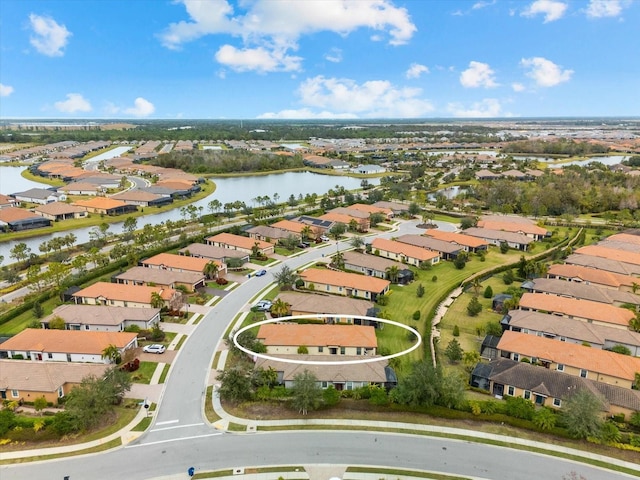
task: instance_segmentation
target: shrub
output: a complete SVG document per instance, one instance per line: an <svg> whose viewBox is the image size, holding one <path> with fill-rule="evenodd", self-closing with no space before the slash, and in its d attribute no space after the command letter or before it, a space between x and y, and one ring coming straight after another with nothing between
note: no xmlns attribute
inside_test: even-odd
<svg viewBox="0 0 640 480"><path fill-rule="evenodd" d="M470 316L477 316L482 310L482 306L476 297L472 297L467 307L467 314Z"/></svg>
<svg viewBox="0 0 640 480"><path fill-rule="evenodd" d="M502 278L505 285L511 285L514 281L515 279L513 271L510 269L504 273Z"/></svg>
<svg viewBox="0 0 640 480"><path fill-rule="evenodd" d="M216 280L216 284L221 285L226 285L229 283L227 279L222 277L218 277Z"/></svg>
<svg viewBox="0 0 640 480"><path fill-rule="evenodd" d="M437 282L438 278L435 274L432 278L432 282L435 282L433 283Z"/></svg>
<svg viewBox="0 0 640 480"><path fill-rule="evenodd" d="M607 350L609 350L616 353L624 355L631 355L631 350L627 347L623 345L617 344Z"/></svg>
<svg viewBox="0 0 640 480"><path fill-rule="evenodd" d="M419 321L421 314L420 310L416 310L413 314L412 317L414 321Z"/></svg>
<svg viewBox="0 0 640 480"><path fill-rule="evenodd" d="M416 294L418 298L422 298L424 296L425 290L425 289L421 282L417 287Z"/></svg>
<svg viewBox="0 0 640 480"><path fill-rule="evenodd" d="M506 411L507 415L517 418L527 420L532 420L535 410L534 404L532 402L521 397L505 397L506 403Z"/></svg>
<svg viewBox="0 0 640 480"><path fill-rule="evenodd" d="M376 302L380 305L383 306L387 306L389 302L389 297L386 295L379 295L377 298Z"/></svg>
<svg viewBox="0 0 640 480"><path fill-rule="evenodd" d="M452 333L454 337L458 337L460 334L460 330L457 324L453 326L453 333Z"/></svg>
<svg viewBox="0 0 640 480"><path fill-rule="evenodd" d="M336 390L334 386L330 385L329 387L323 390L323 404L327 407L335 406L339 403L340 399L340 392Z"/></svg>
<svg viewBox="0 0 640 480"><path fill-rule="evenodd" d="M491 285L487 286L485 290L483 295L485 297L483 298L490 299L493 297L493 291Z"/></svg>
<svg viewBox="0 0 640 480"><path fill-rule="evenodd" d="M307 346L303 345L302 345L298 347L297 352L299 354L305 354L305 355L309 353Z"/></svg>

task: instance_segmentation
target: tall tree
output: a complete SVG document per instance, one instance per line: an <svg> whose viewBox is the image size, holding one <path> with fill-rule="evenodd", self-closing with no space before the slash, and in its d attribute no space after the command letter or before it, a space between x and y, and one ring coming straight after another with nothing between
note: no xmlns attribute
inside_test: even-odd
<svg viewBox="0 0 640 480"><path fill-rule="evenodd" d="M601 401L593 394L587 390L580 390L565 401L562 411L562 418L569 434L575 438L586 438L589 436L595 436L599 433L602 423L601 413L602 407Z"/></svg>
<svg viewBox="0 0 640 480"><path fill-rule="evenodd" d="M302 415L307 415L308 411L316 410L320 405L322 401L322 390L318 384L317 377L306 368L303 372L294 376L292 392L292 404Z"/></svg>
<svg viewBox="0 0 640 480"><path fill-rule="evenodd" d="M215 279L217 276L219 271L219 267L217 263L213 261L209 261L205 266L203 272L208 279Z"/></svg>

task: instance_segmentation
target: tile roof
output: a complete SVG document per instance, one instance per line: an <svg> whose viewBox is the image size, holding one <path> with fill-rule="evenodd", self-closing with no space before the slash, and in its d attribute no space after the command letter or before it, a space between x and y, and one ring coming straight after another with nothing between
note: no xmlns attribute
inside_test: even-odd
<svg viewBox="0 0 640 480"><path fill-rule="evenodd" d="M454 254L464 249L461 245L456 245L446 241L421 235L410 234L406 234L396 238L395 241L408 244L438 252L450 254Z"/></svg>
<svg viewBox="0 0 640 480"><path fill-rule="evenodd" d="M627 380L634 381L636 371L640 373L640 358L620 354L612 352L536 336L509 331L504 331L497 348L505 352L518 353L523 356L532 357L586 370L593 372Z"/></svg>
<svg viewBox="0 0 640 480"><path fill-rule="evenodd" d="M408 211L410 205L396 202L378 201L371 205L381 208L386 209L397 212L401 212Z"/></svg>
<svg viewBox="0 0 640 480"><path fill-rule="evenodd" d="M262 241L229 233L224 232L208 238L207 241L212 242L225 244L251 250L257 242L260 249L269 249L273 248L273 245L267 242Z"/></svg>
<svg viewBox="0 0 640 480"><path fill-rule="evenodd" d="M272 227L277 228L288 231L291 231L297 233L301 233L307 226L306 224L285 219L271 224Z"/></svg>
<svg viewBox="0 0 640 480"><path fill-rule="evenodd" d="M371 326L351 325L324 324L272 323L259 326L257 337L266 346L299 346L304 345L308 347L319 346L331 346L377 348L377 342L375 328Z"/></svg>
<svg viewBox="0 0 640 480"><path fill-rule="evenodd" d="M608 271L614 273L625 275L640 275L640 265L636 265L622 261L614 260L609 259L592 255L578 254L574 253L565 258L565 263L583 266Z"/></svg>
<svg viewBox="0 0 640 480"><path fill-rule="evenodd" d="M170 285L178 283L193 285L202 281L206 277L202 272L186 271L174 271L157 268L152 268L140 266L130 268L124 272L117 275L113 278L120 280L143 282L160 286L163 285ZM188 258L195 258L193 257L185 257Z"/></svg>
<svg viewBox="0 0 640 480"><path fill-rule="evenodd" d="M17 221L35 218L43 218L31 212L17 207L6 207L1 209L0 210L0 221L7 223L11 223Z"/></svg>
<svg viewBox="0 0 640 480"><path fill-rule="evenodd" d="M544 236L548 230L529 221L523 221L522 217L498 216L483 216L478 221L477 227L493 230L497 230L516 233L520 233Z"/></svg>
<svg viewBox="0 0 640 480"><path fill-rule="evenodd" d="M635 283L640 283L638 279L629 275L625 275L589 267L579 265L563 264L551 264L548 269L548 275L551 275L564 278L579 279L586 282L618 288L621 286L631 286Z"/></svg>
<svg viewBox="0 0 640 480"><path fill-rule="evenodd" d="M73 294L74 297L80 298L84 297L91 298L98 298L102 297L108 300L115 300L142 303L150 303L152 294L158 292L164 300L170 300L177 291L170 288L166 288L145 286L128 285L105 282L98 282Z"/></svg>
<svg viewBox="0 0 640 480"><path fill-rule="evenodd" d="M615 241L620 242L629 243L640 247L640 235L625 233L617 233L619 234L614 234L608 237L607 240Z"/></svg>
<svg viewBox="0 0 640 480"><path fill-rule="evenodd" d="M83 200L77 200L74 204L82 207L107 210L117 208L125 207L128 205L126 203L118 200L115 200L109 197L96 197L91 199Z"/></svg>
<svg viewBox="0 0 640 480"><path fill-rule="evenodd" d="M127 202L125 201L136 201L151 202L163 198L161 195L155 194L137 189L135 190L131 190L114 195L110 198Z"/></svg>
<svg viewBox="0 0 640 480"><path fill-rule="evenodd" d="M280 362L258 358L255 367L267 369L270 367L279 372L283 372L283 381L292 381L296 376L306 370L314 374L318 381L342 383L348 381L358 382L385 383L387 380L385 368L388 362L383 361L346 365L307 365L299 363ZM329 362L339 360L347 361L361 359L362 357L353 356L309 355L278 355L279 358L294 360L321 361Z"/></svg>
<svg viewBox="0 0 640 480"><path fill-rule="evenodd" d="M354 219L358 224L365 219L357 217L343 213L338 213L328 212L318 217L320 220L324 220L334 222L342 223L348 225Z"/></svg>
<svg viewBox="0 0 640 480"><path fill-rule="evenodd" d="M102 364L55 362L37 362L25 360L0 360L0 389L12 389L25 391L54 392L60 387L67 383L81 384L82 379L90 375L102 377L110 365Z"/></svg>
<svg viewBox="0 0 640 480"><path fill-rule="evenodd" d="M36 329L28 328L0 344L0 350L7 351L25 351L51 353L90 354L101 354L106 347L112 344L119 348L123 348L128 345L137 337L137 333L133 332L90 331L74 330Z"/></svg>
<svg viewBox="0 0 640 480"><path fill-rule="evenodd" d="M383 257L375 255L361 253L354 251L348 251L343 253L343 258L346 265L352 265L376 270L380 272L385 272L387 268L396 267L400 270L406 269L408 267L402 263Z"/></svg>
<svg viewBox="0 0 640 480"><path fill-rule="evenodd" d="M367 219L371 216L369 212L363 210L353 209L349 206L350 207L338 207L331 210L326 213L335 214L340 214L349 216L358 219Z"/></svg>
<svg viewBox="0 0 640 480"><path fill-rule="evenodd" d="M295 237L293 233L282 229L270 226L264 225L258 225L247 229L246 232L251 235L255 235L266 238L272 240L274 244L281 239L285 239L291 236Z"/></svg>
<svg viewBox="0 0 640 480"><path fill-rule="evenodd" d="M519 233L501 230L494 230L486 228L480 228L472 227L464 230L464 234L478 238L510 242L524 245L528 245L534 241L531 237Z"/></svg>
<svg viewBox="0 0 640 480"><path fill-rule="evenodd" d="M39 206L33 209L34 211L41 212L50 215L61 215L66 214L81 213L86 212L84 208L79 207L63 202L53 202L48 204Z"/></svg>
<svg viewBox="0 0 640 480"><path fill-rule="evenodd" d="M206 258L219 260L225 258L246 258L249 254L245 252L241 252L233 249L198 243L193 243L186 247L179 250L179 252L184 254L188 251L190 256L198 256Z"/></svg>
<svg viewBox="0 0 640 480"><path fill-rule="evenodd" d="M316 284L321 284L349 288L376 293L382 292L389 287L390 283L389 281L369 276L325 269L310 268L306 270L299 275L304 281Z"/></svg>
<svg viewBox="0 0 640 480"><path fill-rule="evenodd" d="M455 243L472 248L476 248L484 246L488 246L488 243L484 240L461 233L447 232L437 229L429 229L425 231L424 235L448 242Z"/></svg>
<svg viewBox="0 0 640 480"><path fill-rule="evenodd" d="M629 292L577 282L563 280L550 278L538 278L525 282L521 287L534 292L548 293L561 296L590 300L601 303L612 304L616 303L623 304L640 305L640 296Z"/></svg>
<svg viewBox="0 0 640 480"><path fill-rule="evenodd" d="M358 203L349 206L348 208L352 210L360 210L366 212L370 214L375 213L381 213L386 216L389 216L393 214L392 208L389 208L373 205Z"/></svg>
<svg viewBox="0 0 640 480"><path fill-rule="evenodd" d="M166 253L161 253L141 261L140 263L144 265L149 265L155 267L165 267L169 269L179 269L193 272L202 273L208 264L212 261L221 267L221 263L218 261L195 257L174 254Z"/></svg>
<svg viewBox="0 0 640 480"><path fill-rule="evenodd" d="M65 323L102 325L116 326L126 321L148 321L154 318L160 311L160 309L152 308L114 307L108 306L65 304L55 308L52 314L41 320L46 323L57 316L65 320Z"/></svg>
<svg viewBox="0 0 640 480"><path fill-rule="evenodd" d="M604 247L597 245L589 245L578 248L574 253L579 254L595 256L626 263L630 263L634 265L640 265L640 249L637 253Z"/></svg>
<svg viewBox="0 0 640 480"><path fill-rule="evenodd" d="M520 308L525 308L544 311L554 313L560 313L564 315L593 320L622 326L626 328L631 320L635 315L631 310L589 300L569 298L549 294L539 293L524 293L519 302Z"/></svg>
<svg viewBox="0 0 640 480"><path fill-rule="evenodd" d="M414 258L423 261L429 261L439 257L439 253L419 247L398 242L378 237L374 239L371 245L374 250L381 250L397 254L400 254L410 258Z"/></svg>
<svg viewBox="0 0 640 480"><path fill-rule="evenodd" d="M346 297L317 293L281 292L277 298L290 305L292 310L300 312L307 312L313 314L359 315L367 316L375 306L373 302L350 297Z"/></svg>
<svg viewBox="0 0 640 480"><path fill-rule="evenodd" d="M593 345L604 345L606 341L628 345L640 346L640 333L611 326L590 323L575 319L540 312L520 310L513 310L508 312L510 319L508 323L511 327L543 332L560 337L564 337L587 342Z"/></svg>

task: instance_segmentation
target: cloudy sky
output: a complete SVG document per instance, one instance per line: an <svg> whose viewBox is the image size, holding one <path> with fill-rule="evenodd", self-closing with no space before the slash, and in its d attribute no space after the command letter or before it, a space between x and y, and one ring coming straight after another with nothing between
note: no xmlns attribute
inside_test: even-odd
<svg viewBox="0 0 640 480"><path fill-rule="evenodd" d="M0 117L162 119L289 118L373 118L621 116L640 116L640 0L625 0L215 0L2 0L0 7Z"/></svg>

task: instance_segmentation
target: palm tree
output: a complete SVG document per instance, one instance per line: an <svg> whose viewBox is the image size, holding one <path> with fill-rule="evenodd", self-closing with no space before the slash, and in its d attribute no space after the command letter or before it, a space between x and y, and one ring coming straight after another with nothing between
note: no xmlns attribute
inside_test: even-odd
<svg viewBox="0 0 640 480"><path fill-rule="evenodd" d="M331 263L334 267L339 269L343 269L345 265L344 256L343 252L338 251L333 257Z"/></svg>
<svg viewBox="0 0 640 480"><path fill-rule="evenodd" d="M394 266L387 267L386 270L387 276L390 282L393 283L397 283L399 276L400 270L398 266L392 265Z"/></svg>
<svg viewBox="0 0 640 480"><path fill-rule="evenodd" d="M278 298L273 303L271 307L270 312L273 317L280 317L287 316L290 312L290 305L282 300Z"/></svg>
<svg viewBox="0 0 640 480"><path fill-rule="evenodd" d="M472 280L471 284L470 284L474 291L474 296L477 297L478 297L480 288L481 288L481 282L479 278L477 277Z"/></svg>
<svg viewBox="0 0 640 480"><path fill-rule="evenodd" d="M121 358L120 353L117 347L113 344L109 344L102 352L102 358L108 359L112 363L119 363Z"/></svg>
<svg viewBox="0 0 640 480"><path fill-rule="evenodd" d="M260 253L260 246L257 240L251 248L253 258L254 257L258 257Z"/></svg>
<svg viewBox="0 0 640 480"><path fill-rule="evenodd" d="M310 238L312 234L313 233L311 228L309 225L305 225L301 230L301 238L303 242Z"/></svg>
<svg viewBox="0 0 640 480"><path fill-rule="evenodd" d="M217 263L213 261L209 261L205 266L203 272L208 279L215 279L217 276L219 271L219 267Z"/></svg>
<svg viewBox="0 0 640 480"><path fill-rule="evenodd" d="M151 295L151 299L150 303L152 308L161 308L165 306L165 304L164 300L160 294L159 292L153 292Z"/></svg>

